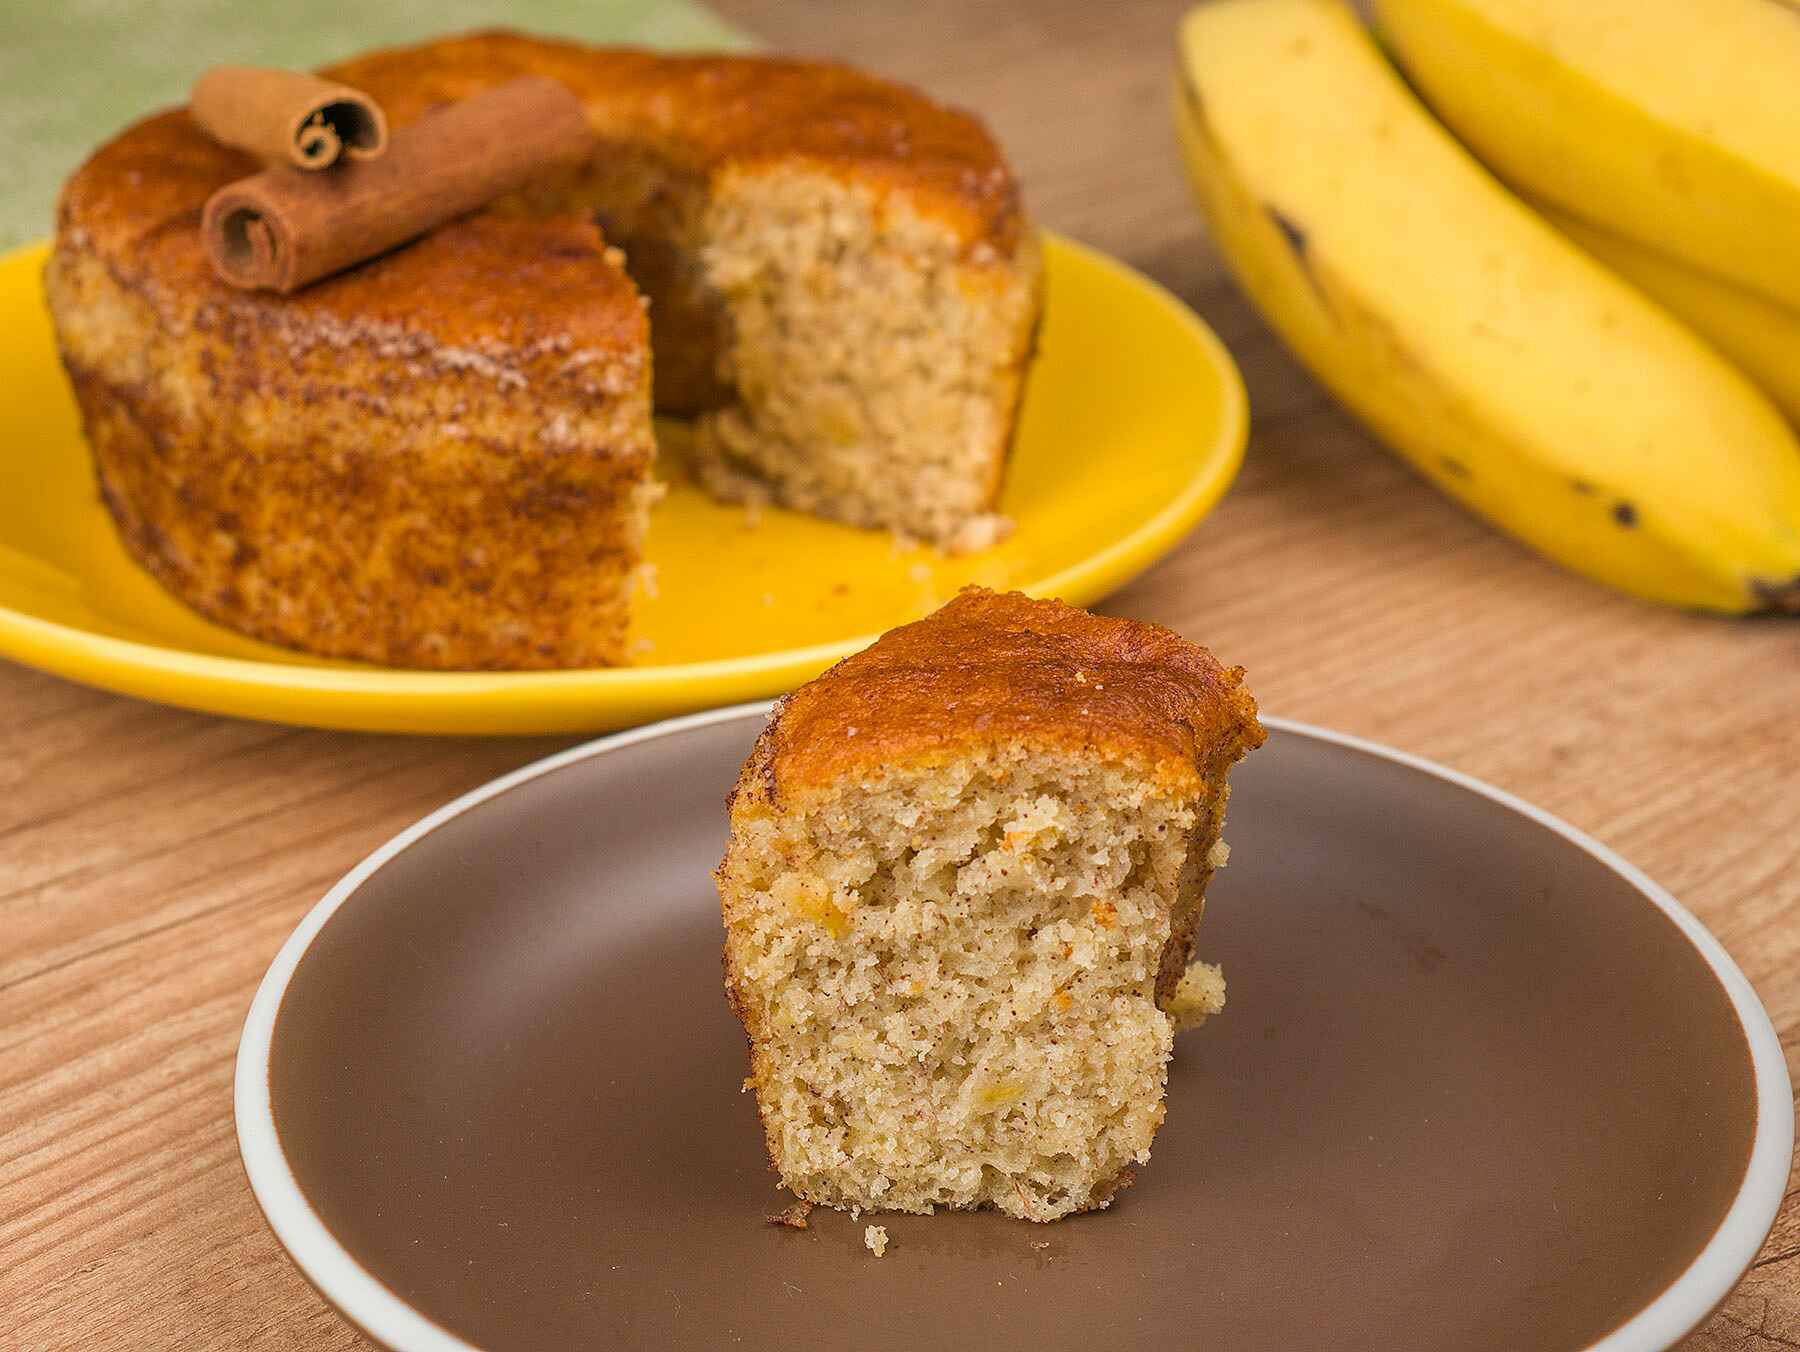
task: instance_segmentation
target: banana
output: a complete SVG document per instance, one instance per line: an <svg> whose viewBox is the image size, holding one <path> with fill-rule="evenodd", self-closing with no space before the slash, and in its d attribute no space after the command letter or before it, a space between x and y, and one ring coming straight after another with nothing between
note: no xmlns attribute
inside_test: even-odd
<svg viewBox="0 0 1800 1352"><path fill-rule="evenodd" d="M1742 375L1665 312L1582 253L1493 180L1420 106L1341 0L1215 0L1190 12L1181 27L1178 120L1195 190L1218 243L1244 289L1318 378L1431 481L1473 510L1572 569L1647 599L1718 611L1800 610L1800 447L1775 409Z"/></svg>
<svg viewBox="0 0 1800 1352"><path fill-rule="evenodd" d="M1538 211L1582 248L1683 320L1760 385L1794 422L1800 425L1800 310L1789 309L1748 290L1686 265L1637 243L1600 230L1545 204L1537 203Z"/></svg>
<svg viewBox="0 0 1800 1352"><path fill-rule="evenodd" d="M1409 78L1448 126L1487 164L1516 187L1612 232L1641 242L1794 307L1800 307L1800 5L1793 0L1375 0L1381 35Z"/></svg>

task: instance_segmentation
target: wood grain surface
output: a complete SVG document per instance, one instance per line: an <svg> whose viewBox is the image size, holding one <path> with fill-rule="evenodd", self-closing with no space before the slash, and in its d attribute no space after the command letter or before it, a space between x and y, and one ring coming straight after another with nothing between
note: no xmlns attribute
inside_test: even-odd
<svg viewBox="0 0 1800 1352"><path fill-rule="evenodd" d="M1254 428L1245 474L1222 506L1174 555L1102 608L1170 624L1247 667L1264 709L1383 740L1485 778L1540 803L1626 853L1686 901L1734 954L1769 1006L1794 1069L1800 1047L1800 623L1723 621L1653 609L1560 573L1468 517L1402 469L1327 400L1232 289L1186 195L1168 117L1175 0L931 0L798 4L783 0L725 0L720 9L775 46L850 59L980 111L1010 150L1040 220L1121 256L1171 288L1211 322L1238 356L1250 388ZM281 941L329 884L368 850L432 807L558 743L373 737L283 729L152 707L0 663L0 1348L340 1349L366 1345L304 1283L267 1232L240 1172L231 1117L232 1056L251 992ZM1794 1191L1755 1269L1688 1347L1710 1351L1800 1347L1800 1192Z"/></svg>

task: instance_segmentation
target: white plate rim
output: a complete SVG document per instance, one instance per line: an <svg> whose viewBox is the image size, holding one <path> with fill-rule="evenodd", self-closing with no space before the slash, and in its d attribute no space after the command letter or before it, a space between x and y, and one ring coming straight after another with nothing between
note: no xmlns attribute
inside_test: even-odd
<svg viewBox="0 0 1800 1352"><path fill-rule="evenodd" d="M276 1017L294 972L321 929L376 870L432 832L483 802L566 765L692 729L768 713L773 701L755 701L673 718L579 744L509 772L446 803L371 852L316 903L280 949L257 989L243 1027L234 1072L234 1110L240 1154L255 1198L276 1237L309 1281L348 1319L377 1341L404 1352L482 1352L414 1309L356 1261L307 1202L280 1146L273 1119L269 1060ZM1702 957L1726 993L1745 1034L1751 1057L1757 1112L1750 1159L1732 1204L1714 1234L1681 1275L1638 1313L1582 1352L1664 1352L1709 1317L1748 1269L1772 1227L1786 1190L1795 1142L1791 1083L1777 1033L1755 990L1717 939L1675 897L1609 847L1552 814L1504 790L1435 762L1373 741L1296 721L1264 715L1265 726L1409 767L1495 802L1554 832L1619 875L1667 915Z"/></svg>

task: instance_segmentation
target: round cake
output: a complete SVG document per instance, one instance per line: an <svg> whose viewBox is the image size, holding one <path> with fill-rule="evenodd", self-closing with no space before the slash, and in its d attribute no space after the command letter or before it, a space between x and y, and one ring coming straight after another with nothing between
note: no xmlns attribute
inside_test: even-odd
<svg viewBox="0 0 1800 1352"><path fill-rule="evenodd" d="M209 194L260 166L207 137L180 108L146 118L100 149L65 185L45 289L95 459L100 490L131 553L175 595L222 625L314 654L441 669L571 667L624 662L630 598L655 485L652 410L694 418L694 474L717 497L771 502L960 549L983 546L1003 528L994 512L1039 304L1039 254L1012 175L980 122L911 90L841 66L770 58L666 55L487 32L373 53L322 72L377 99L395 128L524 73L557 78L581 99L598 140L593 157L375 260L287 296L229 288L210 269L198 227Z"/></svg>

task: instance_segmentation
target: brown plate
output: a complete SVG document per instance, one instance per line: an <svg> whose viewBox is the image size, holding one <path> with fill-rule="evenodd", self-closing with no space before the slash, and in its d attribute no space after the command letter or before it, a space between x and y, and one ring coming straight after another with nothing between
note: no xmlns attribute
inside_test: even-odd
<svg viewBox="0 0 1800 1352"><path fill-rule="evenodd" d="M761 706L708 714L580 747L502 779L436 813L376 853L323 899L278 957L253 1006L238 1059L237 1126L251 1184L277 1235L324 1296L377 1340L406 1349L623 1347L1124 1348L1666 1348L1722 1301L1769 1230L1787 1175L1793 1128L1786 1068L1767 1016L1724 950L1670 897L1605 849L1536 810L1467 779L1378 747L1283 723L1234 776L1231 867L1216 882L1201 941L1231 982L1227 1012L1177 1045L1167 1122L1136 1185L1109 1211L1041 1227L992 1215L882 1216L892 1242L881 1260L863 1248L863 1221L821 1210L803 1233L764 1223L780 1205L743 1078L744 1041L721 996L717 904L708 873L723 849L723 796L764 717Z"/></svg>

